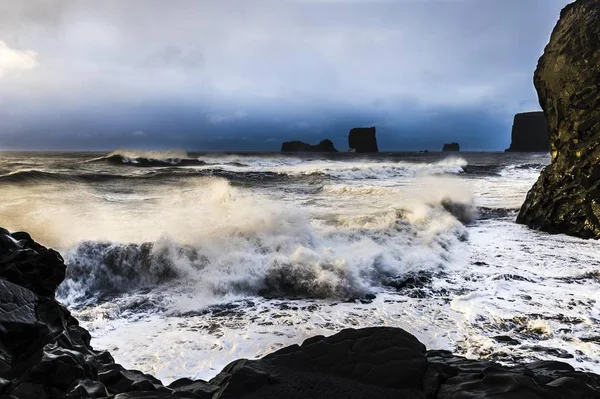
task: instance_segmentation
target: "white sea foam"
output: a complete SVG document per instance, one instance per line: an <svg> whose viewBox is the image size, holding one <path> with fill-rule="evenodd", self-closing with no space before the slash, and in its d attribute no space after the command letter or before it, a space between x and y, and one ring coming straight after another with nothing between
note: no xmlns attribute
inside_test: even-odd
<svg viewBox="0 0 600 399"><path fill-rule="evenodd" d="M346 180L377 179L387 179L401 177L421 176L462 173L467 163L463 158L449 158L444 160L432 163L427 163L407 162L403 161L397 162L378 162L370 160L346 162L310 162L283 166L274 168L273 170L282 173L301 175L307 175L320 174Z"/></svg>
<svg viewBox="0 0 600 399"><path fill-rule="evenodd" d="M72 266L61 293L65 299L86 299L97 290L104 291L119 287L119 292L156 284L167 277L180 278L193 283L195 295L209 299L216 295L262 293L297 296L343 298L363 295L372 290L380 288L385 279L400 276L410 271L443 268L465 238L466 230L450 209L444 206L448 200L469 208L472 197L454 188L441 189L447 181L430 180L435 189L427 191L424 187L385 209L377 209L368 216L337 215L327 220L316 219L305 210L231 187L225 179L208 179L207 183L179 191L151 207L159 210L152 219L121 215L119 223L126 222L128 229L121 234L129 238L120 242L97 236L66 251L66 260ZM84 237L88 230L105 222L113 203L109 203L108 207L95 214L99 221L87 220L84 232L74 232L76 237ZM151 250L129 243L153 242ZM161 228L148 232L151 223L160 223Z"/></svg>
<svg viewBox="0 0 600 399"><path fill-rule="evenodd" d="M434 280L427 298L400 297L392 292L380 293L373 303L333 303L327 300L268 300L252 297L245 299L227 297L215 302L229 305L210 312L183 315L179 312L205 308L192 301L166 301L170 312L157 313L139 320L133 315L108 316L99 323L90 323L98 345L109 349L127 366L151 371L167 381L183 376L210 378L230 361L240 357L256 358L289 344L298 343L312 335L333 333L343 328L380 325L402 327L414 334L430 348L449 349L469 357L490 358L506 362L511 360L558 359L552 354L539 352L539 348L555 349L574 358L560 359L576 367L599 372L598 359L600 352L598 345L583 339L600 335L597 284L592 278L574 283L568 281L599 269L598 244L565 237L533 233L523 227L505 222L487 221L471 227L468 250L461 256L455 257L446 270L446 277ZM493 337L507 335L520 343L511 347L495 341ZM142 348L138 344L140 337L149 337ZM500 238L497 233L498 228L506 233ZM236 306L230 306L235 299L240 300ZM433 292L446 292L436 296Z"/></svg>
<svg viewBox="0 0 600 399"><path fill-rule="evenodd" d="M221 158L204 156L199 159L205 161L208 165L197 167L197 169L211 169L216 167L234 172L244 171L265 172L272 172L294 176L326 176L346 180L372 180L391 179L401 177L407 177L452 174L460 174L468 164L464 158L448 158L438 161L429 163L402 161L392 162L373 159L352 159L330 160L308 159L289 157L269 157L265 158L232 156Z"/></svg>
<svg viewBox="0 0 600 399"><path fill-rule="evenodd" d="M599 243L539 233L513 223L514 216L548 156L502 155L487 156L471 165L459 158L443 160L349 159L331 160L273 156L201 156L209 165L175 169L185 174L185 180L111 181L107 183L55 182L41 185L1 184L0 214L3 226L13 230L26 230L43 243L58 247L68 259L70 277L59 292L85 327L92 331L94 347L109 349L123 365L156 374L167 382L180 377L211 377L229 361L239 357L254 358L315 334L332 334L341 328L380 325L404 327L428 346L506 362L537 359L564 359L578 368L599 372L600 349L593 339L599 336L600 304L597 287L600 277ZM203 177L193 169L280 174L286 179L237 181ZM18 161L18 168L0 162L3 170L11 171L22 167L54 172L63 164L57 161L52 167L30 159ZM378 295L372 303L344 302L367 292ZM105 172L103 163L82 164L86 173ZM144 177L147 172L124 167L120 173ZM505 334L519 342L511 346L494 338ZM414 287L402 279L423 280ZM387 283L399 276L396 288Z"/></svg>

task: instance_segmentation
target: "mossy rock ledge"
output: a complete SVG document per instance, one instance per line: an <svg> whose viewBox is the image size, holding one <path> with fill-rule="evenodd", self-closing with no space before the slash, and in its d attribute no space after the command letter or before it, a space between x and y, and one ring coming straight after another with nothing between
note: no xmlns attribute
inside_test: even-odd
<svg viewBox="0 0 600 399"><path fill-rule="evenodd" d="M583 238L600 238L600 0L579 0L565 7L538 64L534 77L534 82L542 108L547 119L552 161L542 172L538 180L529 192L517 218L517 222L549 233L562 233Z"/></svg>

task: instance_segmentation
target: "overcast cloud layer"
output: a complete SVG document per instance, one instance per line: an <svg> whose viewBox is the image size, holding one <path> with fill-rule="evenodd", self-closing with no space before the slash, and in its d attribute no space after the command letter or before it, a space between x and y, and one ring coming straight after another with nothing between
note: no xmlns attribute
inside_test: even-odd
<svg viewBox="0 0 600 399"><path fill-rule="evenodd" d="M509 145L513 113L540 109L532 82L533 71L566 0L436 0L372 1L349 0L307 1L93 0L0 0L0 149L60 149L179 148L191 150L279 150L282 140L295 139L314 142L330 137L340 149L347 149L347 129L362 125L377 125L382 150L440 149L444 141L459 141L466 150L502 150Z"/></svg>

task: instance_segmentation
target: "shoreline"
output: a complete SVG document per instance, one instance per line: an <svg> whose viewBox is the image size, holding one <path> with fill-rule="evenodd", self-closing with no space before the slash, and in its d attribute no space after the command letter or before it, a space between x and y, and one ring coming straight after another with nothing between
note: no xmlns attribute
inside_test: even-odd
<svg viewBox="0 0 600 399"><path fill-rule="evenodd" d="M429 351L411 334L396 328L370 328L359 330L346 330L326 338L319 336L308 339L301 346L295 345L284 348L257 361L239 360L233 362L211 381L180 379L166 387L152 376L135 371L129 371L116 364L108 352L95 352L90 344L91 337L54 297L54 291L64 278L66 268L59 254L36 243L25 233L9 233L2 229L0 233L0 281L4 309L12 309L10 317L1 319L0 325L12 340L6 343L4 354L8 359L0 374L0 392L4 395L44 398L68 394L82 398L115 396L127 392L127 397L194 398L273 398L282 396L311 398L334 398L344 391L347 397L420 397L443 398L477 392L481 395L529 393L533 397L600 397L600 376L591 373L577 372L568 364L551 361L508 367L484 360L471 360L456 356L446 351ZM28 348L23 356L23 344Z"/></svg>

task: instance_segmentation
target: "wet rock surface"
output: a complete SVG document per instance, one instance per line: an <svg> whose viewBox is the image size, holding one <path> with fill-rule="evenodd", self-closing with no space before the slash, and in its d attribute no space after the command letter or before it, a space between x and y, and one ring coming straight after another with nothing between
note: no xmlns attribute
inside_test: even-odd
<svg viewBox="0 0 600 399"><path fill-rule="evenodd" d="M550 148L547 127L547 123L543 112L529 112L515 115L512 130L510 147L505 152L548 152Z"/></svg>
<svg viewBox="0 0 600 399"><path fill-rule="evenodd" d="M563 233L584 238L600 238L600 139L600 75L597 68L600 63L600 2L595 0L578 0L564 8L535 72L534 81L542 108L548 122L548 131L551 149L552 163L544 169L538 180L528 194L516 221L533 228L552 233Z"/></svg>
<svg viewBox="0 0 600 399"><path fill-rule="evenodd" d="M65 273L65 266L59 254L36 243L26 233L13 233L0 228L0 398L212 398L431 398L600 398L600 376L575 370L568 364L546 361L507 368L491 361L466 359L445 351L429 351L413 336L402 329L383 327L344 330L330 337L317 336L308 339L301 345L292 345L257 360L237 360L225 367L222 372L209 382L183 378L166 386L153 376L134 370L127 370L115 363L110 353L92 349L90 335L53 296ZM401 284L407 288L422 283L414 278ZM509 337L496 337L506 341Z"/></svg>

